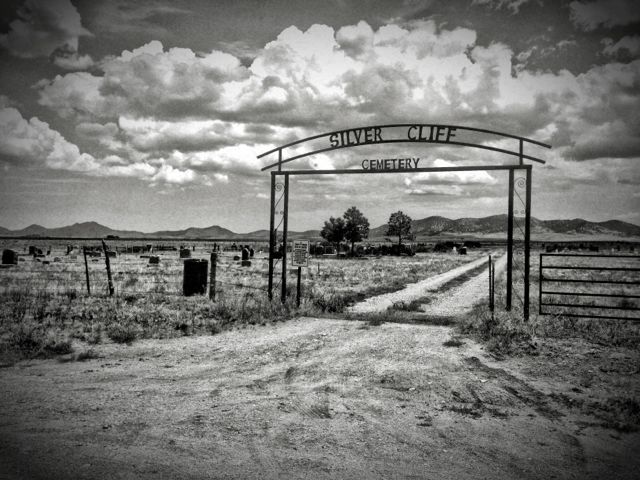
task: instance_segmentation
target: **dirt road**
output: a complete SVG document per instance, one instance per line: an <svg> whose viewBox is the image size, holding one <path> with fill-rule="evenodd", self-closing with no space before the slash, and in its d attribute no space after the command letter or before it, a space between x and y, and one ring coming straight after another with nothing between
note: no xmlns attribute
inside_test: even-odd
<svg viewBox="0 0 640 480"><path fill-rule="evenodd" d="M435 290L445 283L487 262L486 257L482 257L445 272L408 285L403 289L385 294L372 297L349 308L349 312L354 313L364 313L381 312L386 310L397 302L409 302L420 298Z"/></svg>
<svg viewBox="0 0 640 480"><path fill-rule="evenodd" d="M421 310L427 315L431 317L443 317L458 318L473 308L474 305L481 301L485 301L488 297L488 268L483 271L462 284L455 287L450 290L434 293L428 304L422 305ZM505 271L507 259L505 254L498 258L494 265L496 279Z"/></svg>
<svg viewBox="0 0 640 480"><path fill-rule="evenodd" d="M611 351L575 342L541 350L540 355L496 363L469 339L459 349L442 346L452 333L449 327L391 324L370 327L365 322L321 319L300 319L282 324L230 332L214 336L140 341L130 346L108 344L95 347L100 358L63 363L53 360L26 361L0 370L0 478L173 479L235 478L354 478L504 479L575 478L634 478L640 467L639 434L606 427L607 401L621 394L640 399L638 381L638 352L617 349L613 358ZM587 368L594 369L587 386L580 381ZM564 347L572 349L573 355L559 354Z"/></svg>

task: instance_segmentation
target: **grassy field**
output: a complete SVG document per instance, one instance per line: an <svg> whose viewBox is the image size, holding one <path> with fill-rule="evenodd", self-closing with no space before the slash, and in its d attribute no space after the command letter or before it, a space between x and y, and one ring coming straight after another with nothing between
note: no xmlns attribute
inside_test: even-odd
<svg viewBox="0 0 640 480"><path fill-rule="evenodd" d="M216 301L211 303L206 296L183 297L182 292L183 262L177 251L157 252L161 263L151 266L145 254L122 253L110 259L115 295L109 298L104 257L89 258L90 296L86 291L84 257L76 252L66 255L66 244L51 245L50 254L42 258L22 255L17 266L0 269L0 351L7 361L23 357L49 356L70 353L75 342L90 345L108 341L125 343L142 338L163 338L199 334L214 334L223 330L276 322L300 315L337 314L354 302L367 297L403 288L407 284L441 273L485 254L481 249L464 256L452 254L426 253L410 257L339 258L326 256L312 258L309 268L303 269L303 293L300 308L295 305L295 269L289 269L289 300L283 304L279 301L281 264L277 265L274 283L274 302L268 302L266 290L268 263L264 253L257 251L250 267L243 267L232 258L238 253L226 251L218 255L216 293ZM191 257L209 259L210 254L199 244ZM24 244L18 251L27 250Z"/></svg>
<svg viewBox="0 0 640 480"><path fill-rule="evenodd" d="M289 298L284 304L279 301L281 264L277 264L274 282L274 302L269 302L266 294L268 261L258 245L251 267L243 267L232 258L238 253L227 250L218 255L216 293L216 302L210 302L205 296L183 297L182 292L183 261L177 251L161 251L159 265L150 265L146 253L121 253L110 259L115 293L113 298L107 297L107 280L104 257L89 258L91 294L87 296L83 256L76 251L66 255L66 243L39 246L45 250L51 248L50 255L38 259L22 254L18 265L0 269L0 349L4 358L48 356L71 352L75 341L88 345L109 341L125 343L141 338L164 338L188 335L217 333L223 330L276 322L300 315L340 315L347 306L369 297L401 289L406 285L444 272L487 254L485 249L474 250L465 256L448 253L420 253L413 257L397 257L337 258L333 256L312 257L308 268L303 269L301 307L295 305L295 269L289 268L288 284ZM462 321L462 331L477 334L494 345L496 351L509 352L514 345L538 337L578 331L590 338L608 342L633 341L639 337L637 326L621 321L578 319L563 315L563 309L555 307L551 315L538 315L538 252L533 252L531 258L531 322L521 322L521 276L515 272L514 312L504 312L504 279L498 279L496 313L492 319L482 298L474 313ZM380 313L370 320L376 322L424 321L417 309L409 308ZM627 317L637 313L627 307L637 308L637 299L605 299L605 304L619 308L610 311ZM612 286L596 285L600 292L630 293L635 286ZM191 257L209 259L210 245L198 244ZM21 253L27 250L28 241L6 241L2 248L15 248ZM638 261L629 257L616 260L608 266L637 266ZM611 278L628 278L636 272L604 272ZM570 295L545 296L545 301L568 302ZM571 291L585 291L591 287L585 284L564 284ZM568 271L552 270L555 279L566 277ZM592 274L588 271L571 272L577 279ZM574 265L584 265L587 259L575 257ZM582 297L583 304L603 301ZM445 291L454 286L454 282L441 288ZM603 312L584 308L580 312ZM545 264L554 265L555 258L551 258Z"/></svg>

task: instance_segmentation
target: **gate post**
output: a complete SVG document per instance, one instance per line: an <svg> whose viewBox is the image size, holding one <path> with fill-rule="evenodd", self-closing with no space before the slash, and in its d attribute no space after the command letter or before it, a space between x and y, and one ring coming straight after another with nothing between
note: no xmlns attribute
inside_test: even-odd
<svg viewBox="0 0 640 480"><path fill-rule="evenodd" d="M532 173L532 165L526 165L526 203L525 210L524 253L524 286L523 313L525 322L529 319L529 288L530 266L530 234L531 212L531 195Z"/></svg>
<svg viewBox="0 0 640 480"><path fill-rule="evenodd" d="M506 285L507 289L506 294L506 310L510 312L512 303L512 280L513 258L513 218L514 214L513 210L514 196L514 169L510 167L509 172L508 215L507 240L507 273Z"/></svg>
<svg viewBox="0 0 640 480"><path fill-rule="evenodd" d="M286 292L287 272L287 245L288 223L288 204L289 182L289 174L285 174L283 215L283 241L282 264L281 296L282 303L286 303L287 290Z"/></svg>
<svg viewBox="0 0 640 480"><path fill-rule="evenodd" d="M273 287L273 265L274 245L275 241L274 234L275 210L275 183L276 181L275 172L271 172L271 186L270 209L270 229L269 240L268 277L268 297L271 301L273 297L272 289Z"/></svg>

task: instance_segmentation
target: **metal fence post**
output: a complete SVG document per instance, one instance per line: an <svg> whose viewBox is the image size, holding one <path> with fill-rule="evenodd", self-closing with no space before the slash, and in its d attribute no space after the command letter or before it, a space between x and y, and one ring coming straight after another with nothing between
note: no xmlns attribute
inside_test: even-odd
<svg viewBox="0 0 640 480"><path fill-rule="evenodd" d="M212 252L210 258L211 265L210 270L210 275L209 296L210 300L215 301L216 285L216 271L217 257L217 253Z"/></svg>
<svg viewBox="0 0 640 480"><path fill-rule="evenodd" d="M539 255L539 284L538 282L539 288L539 295L538 299L539 303L539 307L538 311L539 315L542 315L542 302L543 280L543 267L542 263L543 255L541 252Z"/></svg>
<svg viewBox="0 0 640 480"><path fill-rule="evenodd" d="M531 213L531 206L532 198L531 194L532 186L532 169L531 165L527 165L526 172L526 198L525 215L524 248L524 271L523 314L525 321L529 321L529 312L530 300L529 296L530 288L530 235Z"/></svg>
<svg viewBox="0 0 640 480"><path fill-rule="evenodd" d="M83 251L85 267L86 281L87 291L88 295L91 295L90 286L90 281L88 265L87 256L86 246L83 246Z"/></svg>
<svg viewBox="0 0 640 480"><path fill-rule="evenodd" d="M297 270L297 292L296 303L297 307L300 307L301 297L301 267L299 266Z"/></svg>
<svg viewBox="0 0 640 480"><path fill-rule="evenodd" d="M102 242L103 250L105 257L105 262L106 266L108 283L109 295L113 297L114 291L114 287L112 279L111 271L110 266L110 261L109 256L107 252L107 248L105 243L103 239Z"/></svg>

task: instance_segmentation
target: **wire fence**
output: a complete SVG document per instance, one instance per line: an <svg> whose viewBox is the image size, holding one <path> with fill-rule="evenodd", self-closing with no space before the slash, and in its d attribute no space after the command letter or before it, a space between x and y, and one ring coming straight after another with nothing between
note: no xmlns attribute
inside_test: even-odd
<svg viewBox="0 0 640 480"><path fill-rule="evenodd" d="M19 255L16 265L4 265L0 270L0 293L16 292L71 293L78 295L109 295L109 280L104 256L89 256L85 265L84 255L60 255L48 261L33 255ZM109 257L112 283L115 295L183 295L184 279L184 258L180 258L175 252L161 252L156 256L158 263L150 263L151 255L123 254ZM262 263L267 264L267 257L252 257L253 268L246 268L236 261L235 251L225 255L219 255L216 264L216 288L224 288L247 289L266 292L267 288L266 276ZM211 261L207 251L189 258Z"/></svg>
<svg viewBox="0 0 640 480"><path fill-rule="evenodd" d="M111 284L114 296L184 296L186 258L180 258L180 251L140 252L122 252L109 256L111 283L108 278L105 256L94 249L86 261L81 249L68 254L58 249L45 257L20 253L15 265L0 267L0 295L13 292L24 295L36 295L40 293L101 296L109 295ZM481 256L486 250L479 250L466 255L438 252L419 253L414 256L374 256L359 258L339 258L334 255L311 256L308 268L303 269L301 286L304 297L337 293L346 295L378 289L385 285L400 285L442 273ZM252 292L267 295L269 278L268 255L265 251L256 251L249 266L242 266L240 251L225 251L217 254L214 294L230 298ZM280 297L283 261L275 261L274 265L272 290L274 297ZM211 251L203 248L189 255L192 260L206 260L211 268ZM206 298L211 286L210 269L204 275L206 281L199 280L204 287L197 292ZM288 265L289 289L295 287L298 268Z"/></svg>

